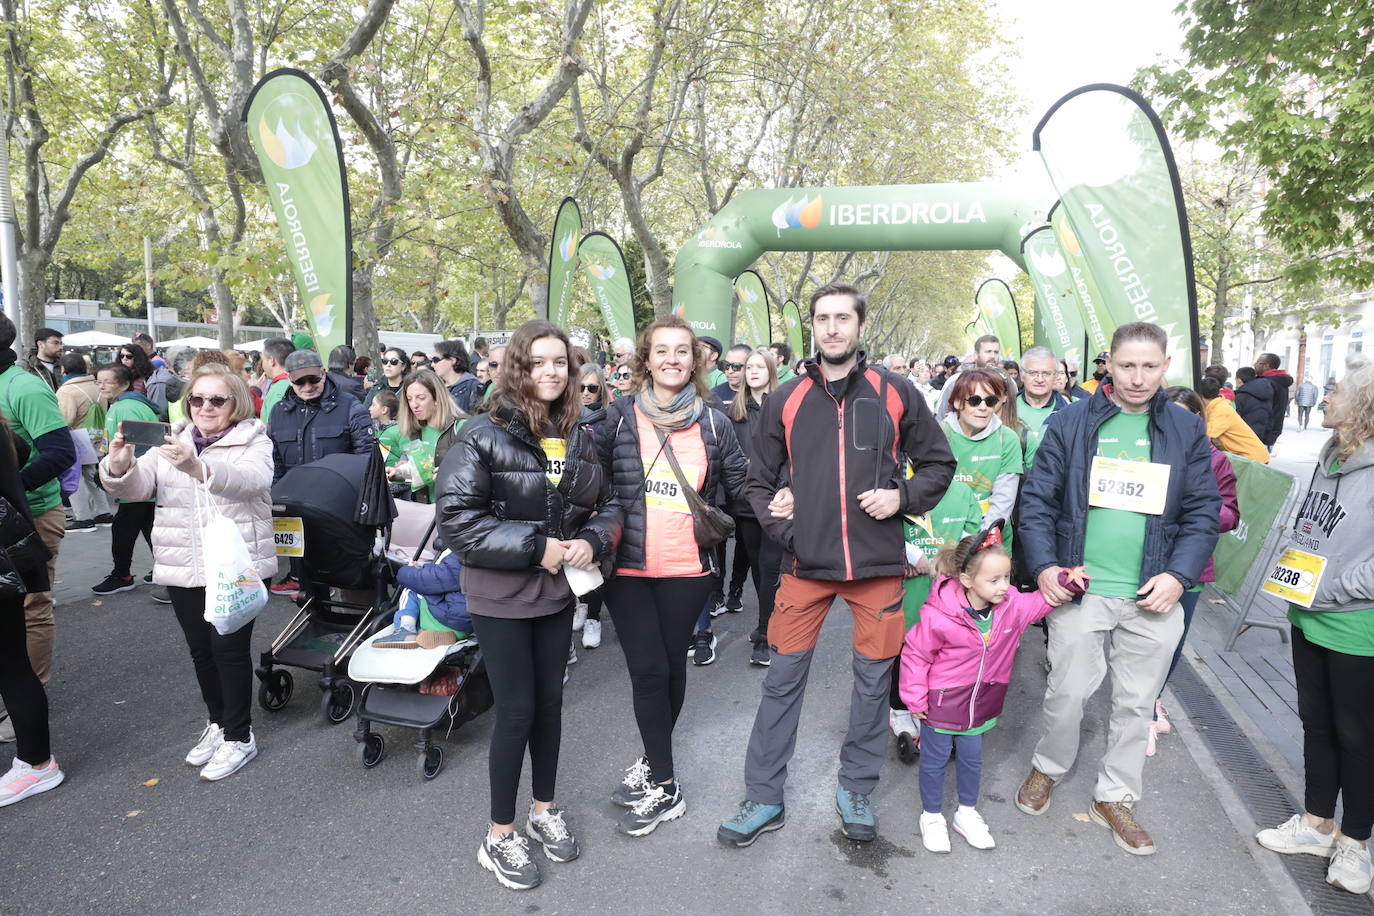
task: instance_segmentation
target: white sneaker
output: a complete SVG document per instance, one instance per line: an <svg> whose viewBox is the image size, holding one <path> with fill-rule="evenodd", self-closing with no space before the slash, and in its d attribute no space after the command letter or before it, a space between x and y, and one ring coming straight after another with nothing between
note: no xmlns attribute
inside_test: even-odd
<svg viewBox="0 0 1374 916"><path fill-rule="evenodd" d="M204 766L213 756L215 752L223 742L223 729L218 725L208 721L196 744L187 754L185 758L185 764L193 766Z"/></svg>
<svg viewBox="0 0 1374 916"><path fill-rule="evenodd" d="M28 797L53 789L64 781L65 776L54 758L50 758L46 766L34 767L15 758L10 769L0 781L0 807L4 807L18 802ZM1366 855L1366 867L1369 860Z"/></svg>
<svg viewBox="0 0 1374 916"><path fill-rule="evenodd" d="M1299 813L1294 815L1287 821L1277 827L1261 830L1256 836L1257 842L1266 849L1285 854L1309 854L1324 857L1332 857L1336 844L1336 839L1334 829L1332 834L1323 834L1309 824L1304 814Z"/></svg>
<svg viewBox="0 0 1374 916"><path fill-rule="evenodd" d="M200 772L200 778L209 781L216 781L227 777L236 772L257 755L258 748L254 737L250 730L249 741L239 742L227 740L222 741L210 760Z"/></svg>
<svg viewBox="0 0 1374 916"><path fill-rule="evenodd" d="M894 735L908 734L914 737L918 733L918 728L911 713L905 709L889 709L889 725Z"/></svg>
<svg viewBox="0 0 1374 916"><path fill-rule="evenodd" d="M946 820L942 814L923 812L919 820L919 828L922 838L923 844L928 851L936 853L949 853L951 849Z"/></svg>
<svg viewBox="0 0 1374 916"><path fill-rule="evenodd" d="M1336 842L1333 856L1329 866L1326 879L1329 884L1355 894L1365 894L1369 892L1374 873L1369 849L1358 841L1342 835Z"/></svg>
<svg viewBox="0 0 1374 916"><path fill-rule="evenodd" d="M585 621L582 633L582 645L586 648L590 649L599 647L601 643L601 621L589 618Z"/></svg>
<svg viewBox="0 0 1374 916"><path fill-rule="evenodd" d="M587 606L580 602L576 604L572 627L573 631L579 631L583 629L587 616L588 611Z"/></svg>
<svg viewBox="0 0 1374 916"><path fill-rule="evenodd" d="M995 847L995 842L984 820L974 807L960 805L957 809L952 822L953 830L964 837L971 847L977 849L991 849Z"/></svg>

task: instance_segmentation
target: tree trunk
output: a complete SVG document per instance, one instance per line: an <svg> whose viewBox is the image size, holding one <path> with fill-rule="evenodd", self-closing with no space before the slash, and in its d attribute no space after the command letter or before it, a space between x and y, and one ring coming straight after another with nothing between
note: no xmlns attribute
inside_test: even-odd
<svg viewBox="0 0 1374 916"><path fill-rule="evenodd" d="M46 324L45 306L47 299L44 275L51 260L51 252L25 238L18 254L21 319L18 341L26 351L32 343L33 332Z"/></svg>
<svg viewBox="0 0 1374 916"><path fill-rule="evenodd" d="M1219 259L1215 288L1210 360L1212 365L1223 365L1225 360L1222 347L1225 330L1225 322L1229 314L1229 266L1224 253Z"/></svg>
<svg viewBox="0 0 1374 916"><path fill-rule="evenodd" d="M352 273L353 311L352 342L355 353L375 358L379 345L379 338L373 303L375 261L370 260L365 264L357 265Z"/></svg>

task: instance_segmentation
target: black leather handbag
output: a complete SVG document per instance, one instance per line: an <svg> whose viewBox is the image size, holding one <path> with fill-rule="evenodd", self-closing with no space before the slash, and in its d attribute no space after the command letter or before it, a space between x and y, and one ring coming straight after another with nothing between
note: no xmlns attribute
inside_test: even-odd
<svg viewBox="0 0 1374 916"><path fill-rule="evenodd" d="M32 523L21 510L10 503L7 499L0 497L0 597L13 598L22 596L28 593L19 570L36 568L47 562L52 555L42 541Z"/></svg>

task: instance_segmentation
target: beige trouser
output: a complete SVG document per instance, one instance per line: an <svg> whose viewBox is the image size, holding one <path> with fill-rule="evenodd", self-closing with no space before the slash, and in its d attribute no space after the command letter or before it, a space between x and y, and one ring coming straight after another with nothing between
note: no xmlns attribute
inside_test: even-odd
<svg viewBox="0 0 1374 916"><path fill-rule="evenodd" d="M1052 666L1043 707L1047 730L1035 749L1031 765L1057 782L1073 765L1079 749L1082 717L1086 701L1096 692L1108 671L1112 678L1111 706L1106 748L1100 766L1093 798L1100 801L1137 801L1141 798L1146 747L1154 703L1166 679L1171 660L1183 632L1183 615L1179 604L1163 615L1140 609L1133 599L1086 595L1079 601L1066 604L1050 613L1048 657ZM1104 638L1111 638L1104 655Z"/></svg>
<svg viewBox="0 0 1374 916"><path fill-rule="evenodd" d="M65 530L65 513L60 505L34 518L35 527L41 539L49 549L51 556L46 566L50 585L48 591L31 593L25 597L24 605L28 654L31 666L42 683L47 684L51 672L55 640L54 602L52 589L56 583L57 558Z"/></svg>

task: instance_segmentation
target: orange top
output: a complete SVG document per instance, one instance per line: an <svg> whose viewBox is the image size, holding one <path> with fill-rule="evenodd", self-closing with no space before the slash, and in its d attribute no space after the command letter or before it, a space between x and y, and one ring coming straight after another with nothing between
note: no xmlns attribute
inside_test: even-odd
<svg viewBox="0 0 1374 916"><path fill-rule="evenodd" d="M658 578L701 576L705 574L694 532L693 517L672 467L660 446L653 424L636 405L634 409L641 457L645 471L645 565L643 569L618 568L616 575ZM685 477L699 491L705 480L707 468L707 457L699 422L667 435Z"/></svg>

